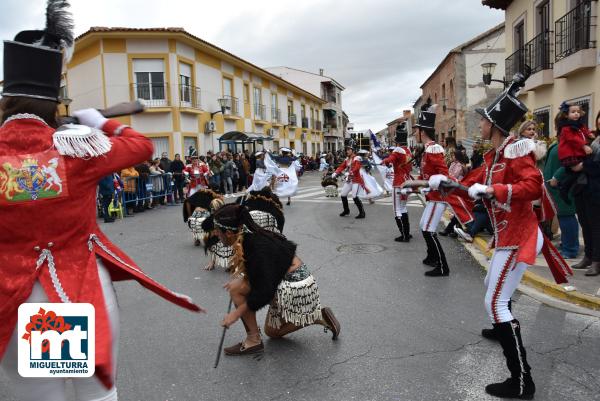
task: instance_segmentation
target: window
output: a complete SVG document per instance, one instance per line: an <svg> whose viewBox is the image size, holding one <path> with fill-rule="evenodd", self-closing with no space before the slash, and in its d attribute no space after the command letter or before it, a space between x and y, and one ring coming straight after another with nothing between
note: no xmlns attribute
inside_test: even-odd
<svg viewBox="0 0 600 401"><path fill-rule="evenodd" d="M136 98L146 100L149 106L155 106L166 105L166 88L164 74L164 59L133 59L134 82Z"/></svg>
<svg viewBox="0 0 600 401"><path fill-rule="evenodd" d="M524 20L518 23L514 28L514 32L513 36L514 42L514 47L515 51L523 48L525 43L525 29Z"/></svg>
<svg viewBox="0 0 600 401"><path fill-rule="evenodd" d="M316 153L316 144L314 142L311 144L312 154L310 154L314 157L317 156Z"/></svg>
<svg viewBox="0 0 600 401"><path fill-rule="evenodd" d="M259 105L262 104L261 97L261 88L257 87L254 87L253 90L253 100L255 105Z"/></svg>
<svg viewBox="0 0 600 401"><path fill-rule="evenodd" d="M550 137L550 108L548 108L537 110L534 113L535 119L540 127L541 127L540 134L547 138Z"/></svg>
<svg viewBox="0 0 600 401"><path fill-rule="evenodd" d="M536 27L536 33L538 34L542 33L546 33L550 31L550 0L545 0L538 5L536 11L537 11L536 20L537 20Z"/></svg>
<svg viewBox="0 0 600 401"><path fill-rule="evenodd" d="M273 109L277 109L278 108L277 95L276 93L272 93L271 96L271 106Z"/></svg>
<svg viewBox="0 0 600 401"><path fill-rule="evenodd" d="M290 116L294 114L293 107L293 101L289 100L288 99L287 104L288 116Z"/></svg>
<svg viewBox="0 0 600 401"><path fill-rule="evenodd" d="M234 97L233 94L233 84L231 79L229 78L223 78L223 95L226 97L230 97L230 98Z"/></svg>
<svg viewBox="0 0 600 401"><path fill-rule="evenodd" d="M190 147L190 146L197 150L198 150L198 142L196 137L186 137L188 136L184 137L183 148L183 154L187 154Z"/></svg>
<svg viewBox="0 0 600 401"><path fill-rule="evenodd" d="M180 90L180 101L188 103L191 103L191 77L192 67L188 64L180 63L179 70L180 74L179 78Z"/></svg>
<svg viewBox="0 0 600 401"><path fill-rule="evenodd" d="M248 83L244 83L244 103L250 103L250 94L249 85Z"/></svg>
<svg viewBox="0 0 600 401"><path fill-rule="evenodd" d="M170 155L169 143L169 139L166 137L158 137L156 138L150 138L154 146L154 149L153 158L161 157L161 153L165 152Z"/></svg>
<svg viewBox="0 0 600 401"><path fill-rule="evenodd" d="M303 120L306 116L306 107L305 105L301 105L301 118L303 118Z"/></svg>

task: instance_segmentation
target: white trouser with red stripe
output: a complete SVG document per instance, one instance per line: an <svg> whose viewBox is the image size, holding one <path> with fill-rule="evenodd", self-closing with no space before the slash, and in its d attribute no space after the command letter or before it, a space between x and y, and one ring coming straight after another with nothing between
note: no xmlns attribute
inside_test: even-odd
<svg viewBox="0 0 600 401"><path fill-rule="evenodd" d="M398 187L393 187L393 203L395 215L397 217L401 217L403 214L408 213L407 207L408 195L402 195L400 192L402 188Z"/></svg>
<svg viewBox="0 0 600 401"><path fill-rule="evenodd" d="M488 314L493 323L500 323L512 321L514 318L508 307L508 303L519 284L524 273L529 265L522 262L516 263L518 249L505 250L504 249L494 251L484 283L486 287L485 306ZM543 238L541 233L538 228L537 239L536 252L540 253L543 243Z"/></svg>
<svg viewBox="0 0 600 401"><path fill-rule="evenodd" d="M352 198L356 198L359 190L360 188L360 184L351 182L350 181L346 181L343 186L341 190L340 195L342 197L347 197L351 192Z"/></svg>
<svg viewBox="0 0 600 401"><path fill-rule="evenodd" d="M115 386L108 390L96 377L67 379L63 378L25 378L20 376L18 372L18 339L17 326L15 329L7 347L5 354L0 364L4 373L10 380L10 390L19 401L67 401L65 389L66 381L71 379L75 392L75 400L80 401L117 401L117 391ZM116 296L109 273L102 263L100 259L97 259L98 271L111 328L112 344L113 375L116 375L116 368L119 337L119 311ZM48 302L48 298L39 282L36 282L30 296L25 302L32 303Z"/></svg>
<svg viewBox="0 0 600 401"><path fill-rule="evenodd" d="M421 218L420 225L421 231L435 233L437 232L437 228L444 212L446 208L446 204L442 202L436 202L428 201L425 208Z"/></svg>

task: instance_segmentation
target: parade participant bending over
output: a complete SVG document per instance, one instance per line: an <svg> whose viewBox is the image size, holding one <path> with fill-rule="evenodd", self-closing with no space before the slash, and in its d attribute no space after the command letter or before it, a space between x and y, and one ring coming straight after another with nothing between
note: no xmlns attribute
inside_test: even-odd
<svg viewBox="0 0 600 401"><path fill-rule="evenodd" d="M332 330L334 340L339 336L341 327L331 309L327 307L321 308L319 292L315 279L302 261L296 254L296 245L280 234L262 229L255 223L246 207L234 204L224 206L203 224L205 229L214 228L221 241L234 247L233 272L231 280L223 287L229 291L236 309L224 317L222 325L228 328L241 318L246 330L246 338L241 342L224 349L225 355L240 355L251 354L263 351L264 347L256 319L256 312L268 304L269 308L264 327L265 334L272 338L279 338L307 326L316 324L324 326L326 330Z"/></svg>

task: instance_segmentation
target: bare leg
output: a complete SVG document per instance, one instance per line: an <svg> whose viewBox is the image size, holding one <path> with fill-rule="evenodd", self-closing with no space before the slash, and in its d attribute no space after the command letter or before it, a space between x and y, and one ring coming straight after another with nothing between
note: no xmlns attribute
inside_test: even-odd
<svg viewBox="0 0 600 401"><path fill-rule="evenodd" d="M243 345L248 348L261 343L260 333L256 318L256 312L248 309L241 317L245 327L247 335ZM246 281L238 280L238 282L230 287L230 295L236 307L246 302L246 297L250 289Z"/></svg>

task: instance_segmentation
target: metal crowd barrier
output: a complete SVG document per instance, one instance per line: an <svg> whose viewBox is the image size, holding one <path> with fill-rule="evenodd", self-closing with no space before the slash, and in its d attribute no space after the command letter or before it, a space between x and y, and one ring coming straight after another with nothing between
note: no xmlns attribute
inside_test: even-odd
<svg viewBox="0 0 600 401"><path fill-rule="evenodd" d="M122 178L123 184L123 202L126 207L129 206L142 205L150 202L154 199L164 198L167 203L173 203L174 182L172 173L166 173L158 175L151 175L147 177L130 177Z"/></svg>

